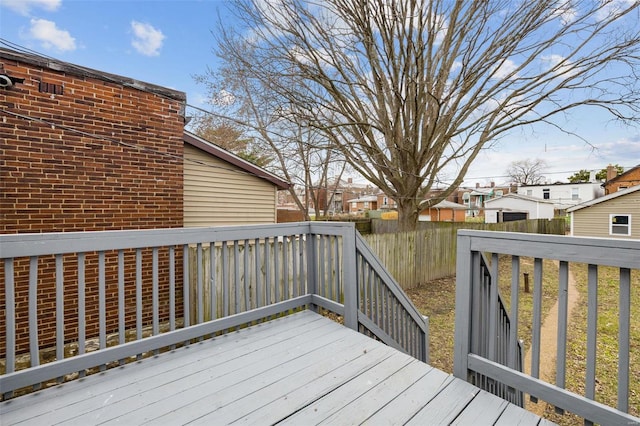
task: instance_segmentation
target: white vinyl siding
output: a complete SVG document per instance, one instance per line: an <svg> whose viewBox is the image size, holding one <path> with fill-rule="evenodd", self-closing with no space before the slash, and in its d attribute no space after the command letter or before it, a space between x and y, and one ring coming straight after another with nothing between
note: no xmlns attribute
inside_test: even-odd
<svg viewBox="0 0 640 426"><path fill-rule="evenodd" d="M276 209L277 193L275 185L261 178L252 175L237 167L189 145L185 145L184 150L185 159L184 164L184 227L192 227L276 223Z"/></svg>

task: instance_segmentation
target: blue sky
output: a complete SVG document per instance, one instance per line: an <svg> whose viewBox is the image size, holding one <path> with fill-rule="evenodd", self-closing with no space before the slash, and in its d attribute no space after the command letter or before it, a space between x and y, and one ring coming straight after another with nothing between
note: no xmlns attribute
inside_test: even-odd
<svg viewBox="0 0 640 426"><path fill-rule="evenodd" d="M94 0L0 0L0 38L55 58L84 66L137 79L186 92L189 105L206 107L206 90L196 83L192 76L205 73L208 67L216 68L216 59L212 51L215 41L211 31L215 29L219 14L227 17L225 0L148 0L144 1ZM551 181L564 180L575 171L581 169L601 169L610 163L630 167L640 164L640 130L611 123L608 118L585 110L575 112L567 118L568 130L580 131L590 144L545 126L519 131L500 141L496 147L480 155L467 175L466 184L506 181L504 171L511 161L532 158L542 158L549 164L545 174Z"/></svg>

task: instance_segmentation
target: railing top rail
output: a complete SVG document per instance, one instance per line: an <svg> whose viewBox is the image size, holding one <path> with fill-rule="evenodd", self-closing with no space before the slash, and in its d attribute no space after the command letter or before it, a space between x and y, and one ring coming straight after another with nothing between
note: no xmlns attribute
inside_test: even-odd
<svg viewBox="0 0 640 426"><path fill-rule="evenodd" d="M552 259L636 269L640 267L640 240L599 238L595 237L580 237L518 233L493 231L459 230L458 237L471 237L471 250L498 253L507 253L513 255Z"/></svg>
<svg viewBox="0 0 640 426"><path fill-rule="evenodd" d="M239 240L274 237L286 235L305 234L343 235L355 226L351 223L322 223L301 222L297 223L196 228L176 228L137 230L91 231L69 232L8 234L0 235L0 258L4 258L97 251L152 247Z"/></svg>

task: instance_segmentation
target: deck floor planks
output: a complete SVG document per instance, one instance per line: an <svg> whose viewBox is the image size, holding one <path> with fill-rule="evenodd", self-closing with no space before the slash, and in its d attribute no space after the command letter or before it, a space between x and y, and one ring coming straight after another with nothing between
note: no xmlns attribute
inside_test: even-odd
<svg viewBox="0 0 640 426"><path fill-rule="evenodd" d="M117 411L111 410L107 414L100 417L102 421L126 418L127 422L140 423L160 415L172 416L171 412L178 411L186 405L193 405L210 395L213 381L217 393L223 393L225 398L234 398L229 392L230 387L242 388L246 385L245 381L263 373L268 373L290 358L302 364L307 356L314 353L315 349L334 343L338 337L332 330L331 324L323 324L307 332L298 331L298 336L269 346L245 345L241 351L231 351L235 356L228 356L224 363L217 362L215 356L199 363L197 372L171 381L166 381L164 372L147 378L143 387L136 394L126 397L121 395ZM72 422L91 422L97 413L87 411L84 416L76 416ZM289 340L300 340L300 339L312 341L307 347L297 345L291 349ZM210 404L201 404L200 409L208 408ZM214 405L221 403L221 398L214 400ZM190 411L188 416L193 416L197 410Z"/></svg>
<svg viewBox="0 0 640 426"><path fill-rule="evenodd" d="M144 380L157 375L158 364L162 364L162 374L174 373L180 377L188 375L190 370L194 368L198 371L202 368L200 364L202 358L213 359L220 364L229 359L234 359L246 351L242 349L247 345L254 347L264 347L278 343L305 332L316 332L316 327L310 326L321 318L315 315L302 312L288 320L290 327L285 329L279 325L280 319L257 325L238 332L226 334L215 339L201 342L169 352L89 376L5 402L0 404L0 412L4 417L15 411L21 411L21 416L16 417L16 422L26 418L27 412L22 409L29 406L28 414L33 416L40 415L56 410L68 400L72 400L74 405L93 398L130 388L135 392L135 386L139 383L144 384ZM126 371L126 373L115 374L115 371ZM96 386L96 381L100 381L100 386ZM327 334L332 329L326 329ZM143 391L144 387L137 391Z"/></svg>
<svg viewBox="0 0 640 426"><path fill-rule="evenodd" d="M456 421L460 424L509 424L538 425L540 418L530 413L432 367L310 311L309 310L178 349L0 404L3 425L20 424L176 424L272 424L280 421L284 424L406 424L444 424Z"/></svg>

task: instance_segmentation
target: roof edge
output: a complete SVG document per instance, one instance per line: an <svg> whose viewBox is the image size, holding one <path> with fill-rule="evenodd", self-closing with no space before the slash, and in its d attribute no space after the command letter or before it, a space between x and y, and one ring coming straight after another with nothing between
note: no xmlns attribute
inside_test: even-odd
<svg viewBox="0 0 640 426"><path fill-rule="evenodd" d="M577 205L569 208L566 211L570 213L584 208L604 202L613 199L636 192L636 191L640 191L640 185L636 185L629 188L606 195Z"/></svg>
<svg viewBox="0 0 640 426"><path fill-rule="evenodd" d="M0 47L0 59L4 59L28 64L76 76L93 78L113 83L162 96L179 101L186 102L186 93L184 92L150 83L119 75L113 74L51 58L33 54L25 53L5 48Z"/></svg>
<svg viewBox="0 0 640 426"><path fill-rule="evenodd" d="M212 143L190 132L185 130L183 134L183 141L194 147L202 150L257 177L268 181L274 184L281 190L289 189L293 184L284 180L262 168Z"/></svg>

